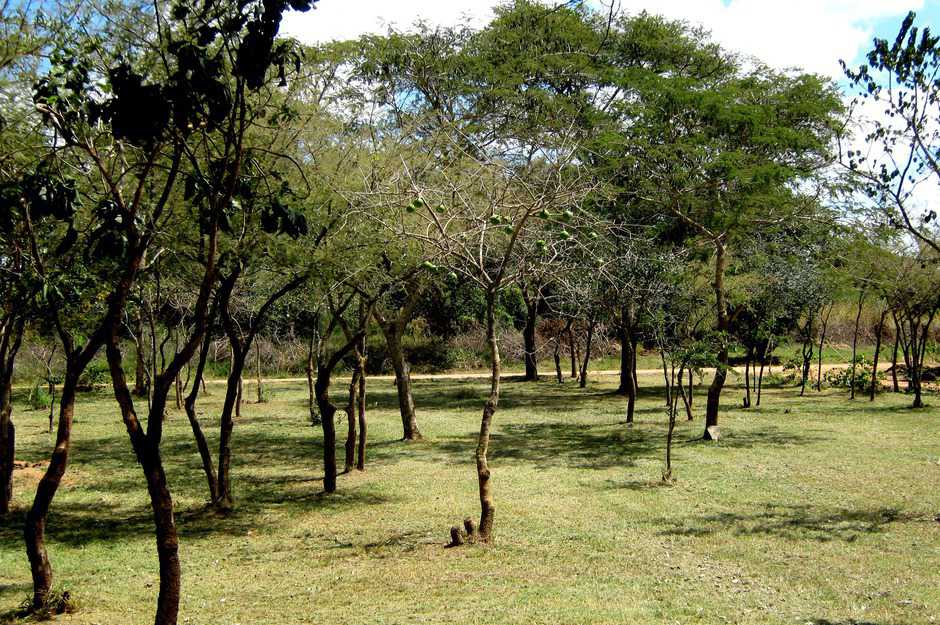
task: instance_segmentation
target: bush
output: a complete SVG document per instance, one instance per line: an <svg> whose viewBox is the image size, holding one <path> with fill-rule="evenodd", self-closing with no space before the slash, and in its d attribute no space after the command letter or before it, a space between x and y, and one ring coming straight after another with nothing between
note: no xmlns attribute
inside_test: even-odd
<svg viewBox="0 0 940 625"><path fill-rule="evenodd" d="M29 393L28 400L31 409L35 410L48 409L52 403L52 399L45 387L45 383L36 381Z"/></svg>
<svg viewBox="0 0 940 625"><path fill-rule="evenodd" d="M873 362L862 356L857 356L855 360L856 367L855 374L855 391L866 391L871 387ZM823 375L823 381L825 386L833 388L840 388L849 389L851 385L852 370L850 366L846 368L836 368L827 370ZM880 387L880 383L884 376L884 372L878 372L877 379L876 390Z"/></svg>
<svg viewBox="0 0 940 625"><path fill-rule="evenodd" d="M88 365L83 373L80 377L78 383L77 390L82 391L92 391L98 386L105 385L110 378L109 369L107 363L100 361L93 361Z"/></svg>

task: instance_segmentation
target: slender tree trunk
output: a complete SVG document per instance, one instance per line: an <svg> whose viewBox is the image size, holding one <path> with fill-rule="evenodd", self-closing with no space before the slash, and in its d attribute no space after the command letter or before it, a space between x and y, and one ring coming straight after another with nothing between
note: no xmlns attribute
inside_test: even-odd
<svg viewBox="0 0 940 625"><path fill-rule="evenodd" d="M264 403L264 396L262 382L261 345L260 340L255 339L256 368L257 388L257 403Z"/></svg>
<svg viewBox="0 0 940 625"><path fill-rule="evenodd" d="M335 415L337 408L330 400L329 393L331 370L321 365L318 369L317 379L315 386L317 401L321 417L321 424L323 431L324 488L325 493L336 492L337 469Z"/></svg>
<svg viewBox="0 0 940 625"><path fill-rule="evenodd" d="M227 381L226 392L220 419L220 428L217 479L217 494L214 504L217 509L223 512L231 511L235 505L231 485L231 443L234 426L233 412L235 418L239 418L238 407L241 402L242 376L250 344L240 349L232 348L231 368Z"/></svg>
<svg viewBox="0 0 940 625"><path fill-rule="evenodd" d="M874 402L877 389L878 371L879 361L883 334L885 322L888 310L885 307L882 311L877 328L876 335L876 342L873 359L872 376L869 392L869 400Z"/></svg>
<svg viewBox="0 0 940 625"><path fill-rule="evenodd" d="M802 364L801 387L800 396L804 396L811 366L814 348L812 335L813 333L813 322L815 313L807 316L807 323L804 336L804 340L802 346Z"/></svg>
<svg viewBox="0 0 940 625"><path fill-rule="evenodd" d="M143 334L144 330L143 317L143 311L139 309L136 320L136 326L135 373L135 377L134 394L139 397L143 397L148 396L148 390L146 380L146 365L144 357L144 349Z"/></svg>
<svg viewBox="0 0 940 625"><path fill-rule="evenodd" d="M345 460L344 473L351 472L355 464L355 454L357 435L357 424L356 409L358 394L359 377L362 373L357 362L353 372L348 391L348 399L345 411L347 415L347 436L345 444Z"/></svg>
<svg viewBox="0 0 940 625"><path fill-rule="evenodd" d="M685 377L681 367L680 368L679 376L676 385L685 408L688 421L692 421L693 417L691 401L690 402L691 396L686 394L683 378Z"/></svg>
<svg viewBox="0 0 940 625"><path fill-rule="evenodd" d="M308 388L308 409L310 421L312 425L319 425L320 421L320 415L317 406L315 390L315 374L317 365L316 350L316 346L318 342L317 332L313 332L311 336L308 349L306 364L306 373Z"/></svg>
<svg viewBox="0 0 940 625"><path fill-rule="evenodd" d="M745 361L745 395L743 405L745 409L751 406L750 372L752 356L752 349L748 346Z"/></svg>
<svg viewBox="0 0 940 625"><path fill-rule="evenodd" d="M495 307L496 303L496 293L491 291L487 294L486 307L487 337L490 352L491 366L491 390L483 410L476 454L476 459L481 510L479 529L479 541L489 542L492 538L495 508L490 481L491 475L487 459L493 417L497 408L500 389L500 358L496 333Z"/></svg>
<svg viewBox="0 0 940 625"><path fill-rule="evenodd" d="M388 354L394 371L399 407L403 430L403 440L409 441L420 440L422 435L417 425L410 373L410 367L405 356L401 341L404 328L393 322L383 323L379 323L385 336L388 349Z"/></svg>
<svg viewBox="0 0 940 625"><path fill-rule="evenodd" d="M831 302L824 317L821 322L819 341L817 375L816 388L817 392L821 392L822 377L823 355L825 341L829 320L833 306Z"/></svg>
<svg viewBox="0 0 940 625"><path fill-rule="evenodd" d="M357 357L359 361L360 374L359 378L357 404L358 412L358 439L356 465L357 470L364 471L365 465L367 433L366 410L366 369L365 342L363 339L358 350L357 348Z"/></svg>
<svg viewBox="0 0 940 625"><path fill-rule="evenodd" d="M724 276L727 265L726 249L721 242L716 242L715 271L713 286L716 298L717 329L719 334L721 343L718 352L718 361L714 376L708 391L706 409L705 430L703 436L705 440L718 439L718 419L721 393L726 379L729 361L727 341L730 323L725 300L724 283Z"/></svg>
<svg viewBox="0 0 940 625"><path fill-rule="evenodd" d="M593 319L589 321L586 338L584 359L581 365L580 379L579 384L580 388L585 388L587 383L588 375L588 370L591 356L593 337L596 324Z"/></svg>
<svg viewBox="0 0 940 625"><path fill-rule="evenodd" d="M52 569L45 546L45 531L48 512L66 469L70 447L70 440L74 411L75 393L81 371L84 369L72 354L66 354L66 370L60 396L60 407L55 446L48 466L37 487L33 503L27 515L24 530L24 536L33 582L32 606L34 610L44 607L48 593L52 586Z"/></svg>
<svg viewBox="0 0 940 625"><path fill-rule="evenodd" d="M630 395L631 389L635 392L636 388L634 371L636 357L633 340L634 330L634 309L632 303L621 308L621 319L619 337L621 345L620 378L619 382L618 393Z"/></svg>
<svg viewBox="0 0 940 625"><path fill-rule="evenodd" d="M757 387L756 406L759 407L761 402L762 387L762 383L764 371L767 362L770 343L769 339L768 341L764 343L764 347L760 362L759 372L757 382Z"/></svg>
<svg viewBox="0 0 940 625"><path fill-rule="evenodd" d="M633 383L635 391L638 392L639 387L638 382L637 370L638 364L638 338L634 333L631 343L631 351L633 355L632 362L632 371Z"/></svg>
<svg viewBox="0 0 940 625"><path fill-rule="evenodd" d="M894 393L899 393L900 389L897 372L898 357L898 353L900 338L899 326L896 314L892 312L892 316L895 324L895 338L892 356L892 364L891 368L892 380L892 389Z"/></svg>
<svg viewBox="0 0 940 625"><path fill-rule="evenodd" d="M556 336L555 339L554 351L553 355L557 382L562 385L564 381L561 363L561 353L560 355L561 343L560 336Z"/></svg>
<svg viewBox="0 0 940 625"><path fill-rule="evenodd" d="M218 498L218 482L208 443L197 417L196 406L201 383L203 379L205 367L212 338L211 332L207 332L203 341L198 360L194 379L189 393L184 402L184 408L191 426L208 485L210 502L216 502ZM215 309L210 315L210 319L215 319Z"/></svg>
<svg viewBox="0 0 940 625"><path fill-rule="evenodd" d="M857 353L857 347L859 328L865 294L865 290L863 288L860 292L853 334L851 371L850 382L850 399L854 399L856 391L856 379L857 365L856 361Z"/></svg>
<svg viewBox="0 0 940 625"><path fill-rule="evenodd" d="M579 367L577 361L576 346L573 328L573 320L569 319L566 326L566 330L569 344L570 360L570 377L574 379L578 378L578 373Z"/></svg>
<svg viewBox="0 0 940 625"><path fill-rule="evenodd" d="M539 378L537 362L537 354L536 333L538 317L538 312L539 296L531 299L525 296L526 311L525 324L523 330L525 374L524 379L527 381L537 381Z"/></svg>
<svg viewBox="0 0 940 625"><path fill-rule="evenodd" d="M21 344L24 328L25 319L7 317L4 321L2 335L0 335L0 517L6 516L9 512L13 494L13 477L15 454L15 426L12 419L12 383L15 359Z"/></svg>

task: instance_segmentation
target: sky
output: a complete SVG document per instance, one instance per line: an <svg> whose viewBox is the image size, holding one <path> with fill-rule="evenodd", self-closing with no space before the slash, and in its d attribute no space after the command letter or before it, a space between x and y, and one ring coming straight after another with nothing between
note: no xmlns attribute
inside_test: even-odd
<svg viewBox="0 0 940 625"><path fill-rule="evenodd" d="M703 25L712 32L714 38L727 48L755 56L772 66L780 68L796 67L836 78L843 77L837 60L844 59L856 65L861 63L874 35L889 38L895 35L901 20L908 10L916 10L919 23L934 25L934 30L940 30L940 0L619 0L621 9L631 14L643 10ZM366 33L382 32L389 23L405 29L419 17L435 24L452 24L465 17L480 27L491 17L492 0L320 0L316 9L305 14L290 13L286 19L281 32L309 43L350 38ZM592 5L600 9L612 0L591 0Z"/></svg>

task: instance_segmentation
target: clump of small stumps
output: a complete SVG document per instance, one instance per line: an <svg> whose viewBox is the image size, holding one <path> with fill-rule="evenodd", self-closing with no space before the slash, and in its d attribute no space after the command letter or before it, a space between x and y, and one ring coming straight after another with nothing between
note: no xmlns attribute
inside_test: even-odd
<svg viewBox="0 0 940 625"><path fill-rule="evenodd" d="M470 518L465 518L463 522L463 528L455 525L450 530L450 541L445 547L455 547L476 542L479 535L475 522Z"/></svg>
<svg viewBox="0 0 940 625"><path fill-rule="evenodd" d="M68 590L61 591L53 589L48 592L42 605L38 607L34 605L32 597L26 597L17 612L18 618L29 618L35 621L51 620L60 614L71 614L76 612L79 606L71 596Z"/></svg>

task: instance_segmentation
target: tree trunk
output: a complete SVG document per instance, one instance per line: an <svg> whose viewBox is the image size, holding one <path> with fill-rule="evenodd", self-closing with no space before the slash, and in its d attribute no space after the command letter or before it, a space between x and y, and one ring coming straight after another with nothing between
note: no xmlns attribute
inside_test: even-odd
<svg viewBox="0 0 940 625"><path fill-rule="evenodd" d="M217 478L217 491L214 506L223 513L232 510L234 502L231 486L231 442L234 425L234 418L239 418L238 407L241 402L242 382L242 376L250 345L246 345L241 349L232 348L231 369L227 380L226 391L220 421L220 429Z"/></svg>
<svg viewBox="0 0 940 625"><path fill-rule="evenodd" d="M15 454L15 426L12 419L12 383L15 359L22 341L25 319L8 317L4 320L2 336L0 340L0 518L8 514L13 494L13 477Z"/></svg>
<svg viewBox="0 0 940 625"><path fill-rule="evenodd" d="M579 368L577 360L576 348L573 327L573 320L569 319L566 326L566 330L568 338L570 357L570 377L574 379L578 378L578 372Z"/></svg>
<svg viewBox="0 0 940 625"><path fill-rule="evenodd" d="M316 358L317 332L312 333L308 349L306 364L306 373L308 388L308 409L310 421L312 425L319 425L320 421L320 415L317 408L315 389L315 373L317 365Z"/></svg>
<svg viewBox="0 0 940 625"><path fill-rule="evenodd" d="M367 434L366 409L366 372L365 343L363 339L357 352L357 356L359 360L359 367L360 371L357 402L358 414L358 439L356 465L357 470L364 471L365 467L366 446Z"/></svg>
<svg viewBox="0 0 940 625"><path fill-rule="evenodd" d="M880 353L885 322L888 311L886 307L882 312L880 318L877 328L876 337L876 342L873 359L872 376L869 392L869 400L874 402L877 389L878 369Z"/></svg>
<svg viewBox="0 0 940 625"><path fill-rule="evenodd" d="M329 396L330 376L332 372L320 365L315 386L317 402L321 417L321 424L323 432L324 487L325 493L332 493L336 491L337 468L336 453L336 441L335 418L336 406L331 403Z"/></svg>
<svg viewBox="0 0 940 625"><path fill-rule="evenodd" d="M500 358L496 333L495 308L497 294L491 291L487 294L486 307L487 337L491 361L491 387L489 396L484 407L476 451L476 459L481 510L479 529L479 541L489 542L492 538L495 508L490 481L491 475L487 459L492 421L498 404L500 388Z"/></svg>
<svg viewBox="0 0 940 625"><path fill-rule="evenodd" d="M260 340L255 339L256 368L257 388L257 403L259 404L264 403L264 396L262 382L261 344Z"/></svg>
<svg viewBox="0 0 940 625"><path fill-rule="evenodd" d="M750 375L752 356L752 348L748 347L745 359L745 395L743 403L743 407L746 409L751 406L751 398Z"/></svg>
<svg viewBox="0 0 940 625"><path fill-rule="evenodd" d="M218 498L218 482L208 443L197 417L196 406L201 382L203 382L204 371L212 338L211 331L205 335L197 364L195 375L190 391L184 402L184 408L191 426L208 485L210 502L216 502ZM215 319L215 310L210 317Z"/></svg>
<svg viewBox="0 0 940 625"><path fill-rule="evenodd" d="M892 378L892 390L895 394L900 392L899 382L897 374L898 354L900 334L896 317L894 315L895 325L895 340L892 355L892 364L891 368Z"/></svg>
<svg viewBox="0 0 940 625"><path fill-rule="evenodd" d="M410 367L405 356L401 343L401 336L404 330L399 324L379 323L385 336L388 349L388 353L394 372L400 413L403 429L403 440L409 441L420 440L422 435L417 426L410 373Z"/></svg>
<svg viewBox="0 0 940 625"><path fill-rule="evenodd" d="M708 391L706 409L705 430L703 436L705 440L718 439L718 419L721 393L726 379L729 361L727 343L730 326L725 299L724 284L724 276L727 265L726 249L721 242L716 242L715 272L713 286L716 298L717 329L721 343L718 352L718 361L714 376Z"/></svg>
<svg viewBox="0 0 940 625"><path fill-rule="evenodd" d="M636 356L633 342L634 310L632 303L621 308L621 320L619 332L619 337L621 348L620 371L618 393L629 395L631 386L635 389L634 369Z"/></svg>
<svg viewBox="0 0 940 625"><path fill-rule="evenodd" d="M589 322L588 326L586 338L584 359L581 365L580 379L579 384L580 388L585 388L587 383L589 362L590 362L592 347L592 342L596 324L593 319Z"/></svg>
<svg viewBox="0 0 940 625"><path fill-rule="evenodd" d="M357 362L353 372L348 391L348 399L345 410L347 417L347 436L345 444L345 460L344 473L351 472L355 464L355 454L357 434L357 423L356 410L358 394L359 377L362 373Z"/></svg>
<svg viewBox="0 0 940 625"><path fill-rule="evenodd" d="M817 392L821 392L822 376L823 352L827 329L829 320L833 306L833 304L830 304L825 316L821 321L819 341L817 375L816 388Z"/></svg>
<svg viewBox="0 0 940 625"><path fill-rule="evenodd" d="M557 383L563 384L564 380L561 364L561 356L560 351L561 347L560 336L556 336L553 356L554 360Z"/></svg>
<svg viewBox="0 0 940 625"><path fill-rule="evenodd" d="M859 329L860 319L862 312L865 294L865 290L863 288L860 292L857 309L857 313L854 326L852 348L852 357L850 383L850 399L854 399L856 391L856 379L857 365L856 361L857 353L857 344Z"/></svg>
<svg viewBox="0 0 940 625"><path fill-rule="evenodd" d="M814 314L808 315L802 348L802 362L801 387L800 396L804 396L807 383L810 371L814 349L812 336L813 332L813 322Z"/></svg>
<svg viewBox="0 0 940 625"><path fill-rule="evenodd" d="M525 324L523 330L525 374L524 379L527 381L537 381L539 378L537 362L537 354L536 333L538 317L538 308L539 300L538 296L530 300L525 294L526 311Z"/></svg>
<svg viewBox="0 0 940 625"><path fill-rule="evenodd" d="M770 343L769 339L764 345L763 352L760 361L759 371L756 388L757 392L756 401L756 406L759 407L761 402L762 382L764 370L767 362Z"/></svg>
<svg viewBox="0 0 940 625"><path fill-rule="evenodd" d="M143 314L142 310L138 309L136 324L136 335L137 339L135 353L135 375L134 394L139 397L143 397L148 396L148 391L146 379L146 367L143 350L143 333L144 329L143 322Z"/></svg>

